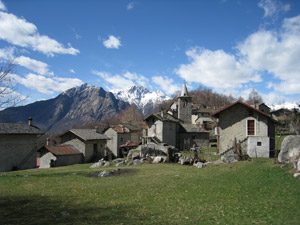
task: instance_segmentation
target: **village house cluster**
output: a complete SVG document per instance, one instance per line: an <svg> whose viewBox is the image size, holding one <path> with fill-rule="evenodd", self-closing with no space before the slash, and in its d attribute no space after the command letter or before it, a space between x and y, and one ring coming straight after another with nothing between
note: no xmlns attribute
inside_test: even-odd
<svg viewBox="0 0 300 225"><path fill-rule="evenodd" d="M37 140L43 133L40 129L32 124L32 118L27 124L17 123L0 123L0 138L1 142L0 149L0 171L6 171L39 167L45 168L83 163L94 162L105 157L109 159L123 157L132 149L145 146L150 149L159 150L168 154L168 149L172 148L176 151L180 151L195 148L209 147L209 139L217 139L217 153L222 155L231 154L239 145L243 152L251 157L263 157L268 158L275 148L275 127L276 121L270 112L270 108L263 103L252 106L240 101L235 102L219 110L212 108L200 107L193 105L192 98L189 94L186 86L184 83L182 91L176 102L172 103L168 109L148 116L144 121L146 125L143 130L128 123L119 124L108 128L101 133L94 129L72 129L60 135L60 144L56 145L47 144L41 148L37 149Z"/></svg>

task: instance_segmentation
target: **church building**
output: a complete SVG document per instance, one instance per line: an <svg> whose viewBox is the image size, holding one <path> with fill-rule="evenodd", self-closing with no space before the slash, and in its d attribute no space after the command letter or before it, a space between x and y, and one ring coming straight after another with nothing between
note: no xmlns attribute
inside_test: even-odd
<svg viewBox="0 0 300 225"><path fill-rule="evenodd" d="M163 111L156 113L152 114L145 119L147 126L146 135L145 133L144 138L148 144L152 142L161 145L169 145L173 146L179 150L189 150L192 146L199 147L208 147L209 141L209 132L198 125L192 123L192 98L189 94L186 85L184 84L181 94L178 98L177 104L172 104L175 108L171 109L167 111Z"/></svg>

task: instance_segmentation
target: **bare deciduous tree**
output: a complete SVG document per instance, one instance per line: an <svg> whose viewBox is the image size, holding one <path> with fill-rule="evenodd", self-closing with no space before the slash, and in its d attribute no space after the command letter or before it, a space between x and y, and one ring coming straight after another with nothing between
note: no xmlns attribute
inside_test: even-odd
<svg viewBox="0 0 300 225"><path fill-rule="evenodd" d="M15 92L16 84L14 80L10 75L12 72L14 68L14 64L12 63L3 63L1 64L0 65L0 110L9 107L15 106L21 102L23 100L20 95L19 95Z"/></svg>

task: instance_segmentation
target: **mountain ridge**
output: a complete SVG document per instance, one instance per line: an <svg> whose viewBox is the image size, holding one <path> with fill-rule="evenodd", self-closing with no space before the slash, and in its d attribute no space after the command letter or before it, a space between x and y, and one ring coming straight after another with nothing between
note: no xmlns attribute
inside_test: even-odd
<svg viewBox="0 0 300 225"><path fill-rule="evenodd" d="M149 114L155 107L158 104L166 100L169 100L170 98L159 90L155 91L157 92L150 91L146 88L141 86L134 86L124 89L116 89L109 91L114 94L117 99L127 102L131 105L133 104L136 105L139 110L145 114Z"/></svg>

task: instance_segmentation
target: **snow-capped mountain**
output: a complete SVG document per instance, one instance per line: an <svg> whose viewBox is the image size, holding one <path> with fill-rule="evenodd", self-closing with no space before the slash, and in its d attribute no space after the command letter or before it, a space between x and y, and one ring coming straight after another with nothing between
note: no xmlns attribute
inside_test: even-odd
<svg viewBox="0 0 300 225"><path fill-rule="evenodd" d="M121 90L117 89L109 91L112 92L117 99L127 102L132 105L133 104L135 104L142 112L146 114L152 110L155 106L163 101L168 100L171 98L169 97L160 91L158 90L155 92L149 91L148 89L141 86L132 86L132 87Z"/></svg>

